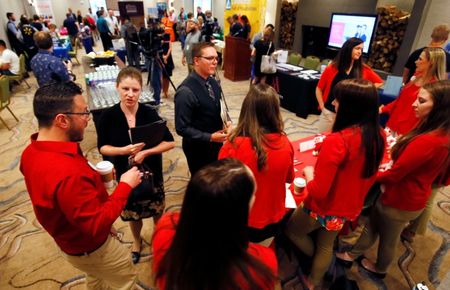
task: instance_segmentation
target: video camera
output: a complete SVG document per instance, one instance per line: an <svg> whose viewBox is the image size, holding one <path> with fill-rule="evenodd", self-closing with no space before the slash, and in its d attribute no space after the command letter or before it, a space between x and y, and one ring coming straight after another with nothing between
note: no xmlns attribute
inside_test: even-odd
<svg viewBox="0 0 450 290"><path fill-rule="evenodd" d="M158 54L161 55L163 50L162 47L162 42L163 38L164 30L163 28L159 27L159 23L157 19L149 18L149 22L148 28L141 28L138 34L139 36L140 44L143 50L144 55L147 57L156 57Z"/></svg>

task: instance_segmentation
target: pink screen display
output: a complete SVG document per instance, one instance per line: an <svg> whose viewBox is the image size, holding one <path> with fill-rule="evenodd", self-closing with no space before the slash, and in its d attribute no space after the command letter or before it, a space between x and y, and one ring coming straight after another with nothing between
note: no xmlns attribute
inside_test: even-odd
<svg viewBox="0 0 450 290"><path fill-rule="evenodd" d="M331 43L342 44L344 41L344 35L345 23L343 22L333 22L332 27L330 33L330 37L329 42Z"/></svg>

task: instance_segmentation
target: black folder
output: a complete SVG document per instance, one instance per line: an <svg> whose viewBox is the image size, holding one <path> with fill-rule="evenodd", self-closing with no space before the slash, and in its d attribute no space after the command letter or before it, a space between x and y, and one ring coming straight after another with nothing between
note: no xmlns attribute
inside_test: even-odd
<svg viewBox="0 0 450 290"><path fill-rule="evenodd" d="M130 128L129 131L130 139L133 144L144 142L146 144L144 148L151 148L157 145L163 141L164 136L166 128L166 120L160 120L153 123L146 125Z"/></svg>

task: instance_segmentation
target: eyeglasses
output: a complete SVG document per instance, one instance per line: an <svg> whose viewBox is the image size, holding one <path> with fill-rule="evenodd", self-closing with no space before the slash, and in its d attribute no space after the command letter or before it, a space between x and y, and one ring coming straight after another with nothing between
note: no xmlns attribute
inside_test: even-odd
<svg viewBox="0 0 450 290"><path fill-rule="evenodd" d="M219 58L215 56L209 56L207 57L203 56L199 56L199 58L203 58L209 61L210 62L214 61L214 59L217 63L219 59Z"/></svg>
<svg viewBox="0 0 450 290"><path fill-rule="evenodd" d="M64 112L60 114L73 115L78 115L87 117L88 116L91 114L91 111L88 109L87 108L85 112Z"/></svg>

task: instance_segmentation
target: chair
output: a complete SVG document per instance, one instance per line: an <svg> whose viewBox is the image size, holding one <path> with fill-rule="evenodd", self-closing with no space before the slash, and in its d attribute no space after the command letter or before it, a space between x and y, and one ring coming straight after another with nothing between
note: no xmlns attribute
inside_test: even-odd
<svg viewBox="0 0 450 290"><path fill-rule="evenodd" d="M22 81L24 81L28 87L29 88L31 88L25 78L26 70L25 59L25 55L23 54L22 53L19 57L19 73L16 75L8 75L6 76L9 81L16 81L20 83Z"/></svg>
<svg viewBox="0 0 450 290"><path fill-rule="evenodd" d="M3 76L1 77L0 78L0 113L5 108L10 112L17 122L19 122L19 120L14 114L8 106L10 103L10 95L9 80L7 77ZM11 129L1 117L0 118L1 122L9 129L7 130L11 130Z"/></svg>
<svg viewBox="0 0 450 290"><path fill-rule="evenodd" d="M321 61L321 65L329 66L327 65L333 60L329 59L324 59Z"/></svg>
<svg viewBox="0 0 450 290"><path fill-rule="evenodd" d="M300 62L302 59L302 58L301 54L294 52L292 52L288 57L287 63L292 65L299 66Z"/></svg>
<svg viewBox="0 0 450 290"><path fill-rule="evenodd" d="M309 56L305 58L304 66L306 69L317 70L318 67L320 63L320 59L317 57L313 56Z"/></svg>
<svg viewBox="0 0 450 290"><path fill-rule="evenodd" d="M75 40L74 48L72 49L75 49L68 52L68 53L71 58L75 58L78 64L80 65L80 63L77 57L77 54L79 42L79 40L78 36Z"/></svg>

